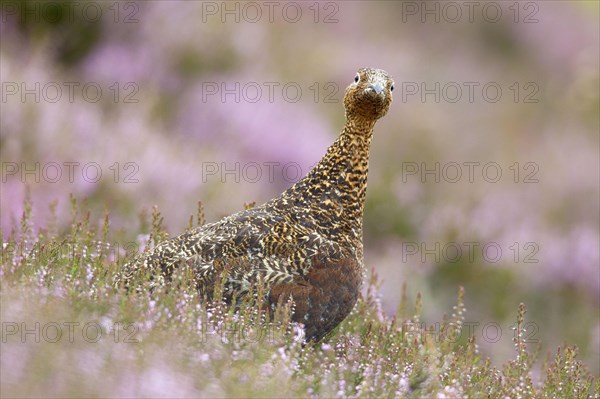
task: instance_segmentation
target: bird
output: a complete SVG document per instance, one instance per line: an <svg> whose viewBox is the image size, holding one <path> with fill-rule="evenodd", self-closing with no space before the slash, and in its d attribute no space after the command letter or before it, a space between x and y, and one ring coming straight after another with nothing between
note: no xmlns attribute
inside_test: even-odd
<svg viewBox="0 0 600 399"><path fill-rule="evenodd" d="M345 319L356 304L366 272L363 255L363 213L366 194L370 147L376 122L387 113L392 102L393 79L385 70L372 68L360 68L345 91L343 103L346 121L341 133L322 158L304 177L280 195L261 205L240 211L215 222L203 225L160 243L127 265L116 281L117 287L128 287L137 273L151 276L150 288L171 283L172 273L179 267L187 267L191 272L196 286L203 297L210 297L217 281L223 281L223 297L226 301L239 300L252 293L254 287L259 283L264 285L264 300L273 308L282 301L291 299L295 305L292 320L303 325L305 342L319 341Z"/></svg>

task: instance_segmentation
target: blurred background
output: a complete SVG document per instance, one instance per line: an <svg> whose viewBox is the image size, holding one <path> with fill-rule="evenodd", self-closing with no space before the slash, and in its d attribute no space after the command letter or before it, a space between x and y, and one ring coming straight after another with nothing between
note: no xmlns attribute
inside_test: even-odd
<svg viewBox="0 0 600 399"><path fill-rule="evenodd" d="M402 284L406 283L410 304L420 290L424 303L422 321L428 325L453 309L459 285L466 288L467 321L483 352L502 362L513 355L512 326L519 302L528 304L529 337L534 348L540 340L544 354L566 341L579 346L583 357L596 374L600 370L599 159L599 5L593 1L513 2L168 2L58 2L2 1L0 62L2 86L0 155L2 159L1 223L5 236L20 221L27 186L30 191L36 227L49 223L51 204L56 204L59 227L69 227L69 193L84 201L98 221L108 209L116 246L139 238L140 214L157 205L172 236L184 231L200 200L204 202L207 222L241 209L245 201L261 203L280 193L307 172L335 139L344 124L343 93L359 67L385 68L395 79L394 104L376 127L372 148L364 231L366 265L380 276L383 311L393 315L398 309Z"/></svg>

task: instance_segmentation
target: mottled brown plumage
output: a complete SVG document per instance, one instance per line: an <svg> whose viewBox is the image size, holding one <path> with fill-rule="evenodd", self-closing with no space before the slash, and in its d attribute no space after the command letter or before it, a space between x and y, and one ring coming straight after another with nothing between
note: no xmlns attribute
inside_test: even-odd
<svg viewBox="0 0 600 399"><path fill-rule="evenodd" d="M334 328L348 315L357 300L364 273L362 233L363 204L365 199L370 145L376 121L387 113L392 100L393 80L384 70L364 68L358 71L354 81L345 91L346 124L341 134L318 164L305 177L279 196L259 206L239 212L214 223L208 224L161 243L153 250L127 265L117 282L119 286L128 285L136 272L151 273L153 286L167 284L174 269L183 265L191 269L201 294L210 296L216 280L225 273L224 295L227 299L244 297L259 280L266 286L266 298L270 304L292 297L296 305L294 320L305 324L306 340L318 340Z"/></svg>

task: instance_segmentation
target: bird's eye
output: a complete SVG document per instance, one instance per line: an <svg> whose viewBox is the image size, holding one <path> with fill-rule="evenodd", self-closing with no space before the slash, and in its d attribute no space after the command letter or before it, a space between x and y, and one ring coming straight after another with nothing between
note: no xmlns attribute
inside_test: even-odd
<svg viewBox="0 0 600 399"><path fill-rule="evenodd" d="M355 77L354 82L357 83L358 83L360 78L358 73Z"/></svg>
<svg viewBox="0 0 600 399"><path fill-rule="evenodd" d="M390 88L390 91L393 91L394 89L394 84L392 84Z"/></svg>

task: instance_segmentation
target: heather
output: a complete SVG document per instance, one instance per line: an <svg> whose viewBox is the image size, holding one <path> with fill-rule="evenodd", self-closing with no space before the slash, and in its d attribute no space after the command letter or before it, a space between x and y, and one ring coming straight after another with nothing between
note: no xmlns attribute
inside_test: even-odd
<svg viewBox="0 0 600 399"><path fill-rule="evenodd" d="M382 311L378 277L373 272L356 307L345 321L321 342L306 344L303 340L302 326L290 321L293 302L281 303L273 314L261 312L260 286L253 299L246 300L237 308L230 307L216 297L210 301L200 299L189 275L175 273L172 288L159 288L151 294L130 292L114 287L115 276L129 256L113 249L109 214L99 223L92 222L88 213L71 198L72 224L61 236L46 226L34 234L27 202L19 230L2 239L2 368L4 397L273 397L434 397L438 398L503 397L575 398L600 397L598 386L587 367L579 360L577 347L565 346L544 357L539 368L534 365L540 355L539 348L528 346L526 310L524 303L515 308L512 330L513 356L498 369L479 351L478 338L464 328L467 317L464 288L460 287L454 302L435 329L426 327L421 321L424 297L409 298L404 287L397 313L389 316ZM148 223L149 246L163 237L160 213L155 209Z"/></svg>
<svg viewBox="0 0 600 399"><path fill-rule="evenodd" d="M264 3L230 3L233 14L221 15L221 2L90 2L83 15L84 3L0 0L0 151L1 167L0 220L2 247L2 324L1 361L2 396L202 396L533 397L587 397L588 376L600 373L600 328L599 47L598 2L589 1L515 2L321 2L297 2L303 17L292 23L295 6L275 6L272 21ZM198 224L198 200L204 204L200 219L210 222L242 208L244 203L262 203L283 191L318 161L343 125L343 90L363 66L383 68L395 78L394 103L376 128L371 153L364 225L366 267L369 277L357 308L326 342L302 348L283 308L278 319L259 323L251 305L236 312L217 303L206 304L185 286L153 297L116 291L110 283L125 261L143 248ZM271 339L230 339L214 330L220 324L228 331L273 331ZM140 343L124 343L130 322ZM514 342L517 318L522 317L521 341ZM85 324L92 339L102 327L98 343L81 336ZM252 22L252 4L261 6L261 18ZM53 343L55 324L59 324L63 338ZM462 321L461 335L448 327ZM492 22L497 5L502 17ZM22 339L23 326L33 331Z"/></svg>

